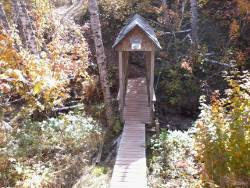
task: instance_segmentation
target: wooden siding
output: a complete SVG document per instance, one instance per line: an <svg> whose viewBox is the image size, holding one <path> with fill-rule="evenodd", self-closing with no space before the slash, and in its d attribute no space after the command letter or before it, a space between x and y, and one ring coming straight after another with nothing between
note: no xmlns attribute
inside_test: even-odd
<svg viewBox="0 0 250 188"><path fill-rule="evenodd" d="M135 28L127 34L125 38L116 46L115 50L120 51L155 51L157 47L156 46L148 37L140 27L136 26L135 27ZM136 36L142 39L141 49L139 50L133 50L131 47L130 38Z"/></svg>

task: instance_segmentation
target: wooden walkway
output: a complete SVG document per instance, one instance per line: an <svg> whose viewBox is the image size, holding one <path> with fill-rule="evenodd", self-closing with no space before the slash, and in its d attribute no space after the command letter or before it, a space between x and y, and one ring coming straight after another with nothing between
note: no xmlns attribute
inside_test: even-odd
<svg viewBox="0 0 250 188"><path fill-rule="evenodd" d="M146 164L145 141L145 123L150 122L151 119L150 114L150 109L148 105L148 98L145 78L137 78L128 80L128 84L127 91L125 99L125 105L123 115L124 122L125 122L121 140L117 155L115 164L110 185L110 188L146 188L147 186Z"/></svg>

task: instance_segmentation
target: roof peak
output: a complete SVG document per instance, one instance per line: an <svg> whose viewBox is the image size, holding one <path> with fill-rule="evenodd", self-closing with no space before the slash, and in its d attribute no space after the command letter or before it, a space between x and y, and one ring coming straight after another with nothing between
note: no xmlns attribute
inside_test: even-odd
<svg viewBox="0 0 250 188"><path fill-rule="evenodd" d="M125 36L137 26L139 26L151 40L160 50L161 48L160 44L156 36L154 30L149 24L142 16L137 13L136 13L129 19L128 20L124 27L122 28L115 41L115 42L112 47L114 48L116 46L125 38Z"/></svg>

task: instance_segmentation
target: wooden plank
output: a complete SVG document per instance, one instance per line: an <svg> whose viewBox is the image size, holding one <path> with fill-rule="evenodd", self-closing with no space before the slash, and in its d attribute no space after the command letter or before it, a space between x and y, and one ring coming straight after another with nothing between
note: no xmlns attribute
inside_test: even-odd
<svg viewBox="0 0 250 188"><path fill-rule="evenodd" d="M148 104L148 97L145 78L140 78L136 79L128 80L127 85L127 89L125 99L125 104L123 112L123 118L125 123L120 144L116 158L115 166L114 167L110 187L113 188L121 188L125 187L128 188L132 187L145 188L147 187L146 164L145 126L145 122L149 122L151 117L151 110Z"/></svg>

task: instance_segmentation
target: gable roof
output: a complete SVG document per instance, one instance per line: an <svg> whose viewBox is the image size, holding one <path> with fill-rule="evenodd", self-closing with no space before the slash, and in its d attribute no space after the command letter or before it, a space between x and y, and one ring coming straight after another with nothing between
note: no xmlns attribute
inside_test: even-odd
<svg viewBox="0 0 250 188"><path fill-rule="evenodd" d="M160 50L161 48L161 46L157 38L156 37L154 30L143 17L138 14L135 14L127 23L122 29L118 35L115 41L115 42L112 47L114 48L116 46L122 41L129 32L137 26L140 27L151 40Z"/></svg>

